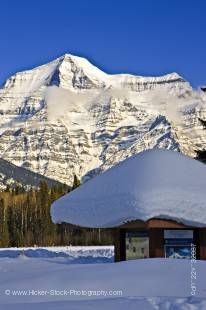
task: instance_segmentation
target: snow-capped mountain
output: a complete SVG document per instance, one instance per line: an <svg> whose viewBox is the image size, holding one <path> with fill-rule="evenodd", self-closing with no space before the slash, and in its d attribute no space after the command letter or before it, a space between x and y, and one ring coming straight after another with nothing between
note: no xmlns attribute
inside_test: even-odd
<svg viewBox="0 0 206 310"><path fill-rule="evenodd" d="M57 181L51 179L41 175L28 170L22 167L15 166L15 165L1 158L0 159L0 191L4 191L7 187L12 188L18 186L22 187L27 190L32 188L36 188L38 187L40 182L42 181L46 182L49 187L58 186L63 185Z"/></svg>
<svg viewBox="0 0 206 310"><path fill-rule="evenodd" d="M45 65L26 71L15 74L6 81L0 92L0 157L7 160L16 165L68 184L72 183L74 173L80 178L90 177L112 166L126 158L145 149L149 149L154 147L178 150L191 156L195 156L195 150L206 148L206 132L197 118L206 119L205 105L206 101L206 93L202 91L194 91L188 82L176 73L172 73L159 77L146 77L123 74L110 75L105 73L83 58L67 54Z"/></svg>

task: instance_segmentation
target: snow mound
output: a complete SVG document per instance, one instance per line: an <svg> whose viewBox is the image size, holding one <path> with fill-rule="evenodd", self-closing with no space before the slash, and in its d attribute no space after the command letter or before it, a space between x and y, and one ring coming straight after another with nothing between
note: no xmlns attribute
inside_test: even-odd
<svg viewBox="0 0 206 310"><path fill-rule="evenodd" d="M18 248L0 248L0 258L17 258L21 259L36 258L41 258L58 259L58 258L67 260L68 263L73 264L81 264L102 263L106 263L113 262L114 254L114 247L112 246L61 246L59 247L36 247L24 248L26 247Z"/></svg>
<svg viewBox="0 0 206 310"><path fill-rule="evenodd" d="M146 221L152 218L162 218L174 220L187 225L202 227L206 225L206 165L177 152L164 150L155 149L153 150L145 151L126 160L102 174L89 181L72 192L62 197L53 203L51 207L52 222L57 223L65 222L86 227L114 227L129 221L138 219Z"/></svg>

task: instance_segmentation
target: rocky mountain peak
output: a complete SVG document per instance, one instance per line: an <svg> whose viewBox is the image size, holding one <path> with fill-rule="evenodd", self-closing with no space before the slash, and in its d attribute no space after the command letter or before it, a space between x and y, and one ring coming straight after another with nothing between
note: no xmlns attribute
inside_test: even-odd
<svg viewBox="0 0 206 310"><path fill-rule="evenodd" d="M21 166L43 175L71 185L74 172L79 178L86 179L106 169L128 157L145 149L154 148L163 148L181 151L191 156L195 156L195 149L206 148L206 134L198 119L206 119L204 92L199 93L193 90L189 83L175 72L158 77L146 77L127 74L107 74L96 67L87 60L81 57L65 54L49 63L30 70L17 73L8 79L0 92L0 133L1 137L0 150L0 157L9 161L17 166Z"/></svg>

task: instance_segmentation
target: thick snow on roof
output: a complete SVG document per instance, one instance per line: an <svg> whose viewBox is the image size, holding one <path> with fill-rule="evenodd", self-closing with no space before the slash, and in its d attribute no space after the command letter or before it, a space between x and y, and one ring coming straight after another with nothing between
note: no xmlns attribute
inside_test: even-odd
<svg viewBox="0 0 206 310"><path fill-rule="evenodd" d="M53 222L58 223L65 222L86 227L114 227L129 221L138 219L145 221L152 218L161 218L175 220L187 225L198 226L206 226L206 165L177 152L156 149L143 152L124 161L100 175L89 181L72 192L55 201L51 207L51 213Z"/></svg>

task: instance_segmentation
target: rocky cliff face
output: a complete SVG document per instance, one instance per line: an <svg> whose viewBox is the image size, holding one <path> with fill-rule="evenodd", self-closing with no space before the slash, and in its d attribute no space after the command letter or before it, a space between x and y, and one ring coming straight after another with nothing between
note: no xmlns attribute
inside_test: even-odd
<svg viewBox="0 0 206 310"><path fill-rule="evenodd" d="M67 54L49 63L28 71L18 73L7 80L0 92L0 157L16 165L68 184L72 183L74 173L84 180L106 169L128 157L145 149L156 147L177 150L194 157L196 149L206 148L206 133L197 118L206 119L205 105L206 101L206 93L194 91L188 82L175 73L159 77L142 77L125 74L109 75L103 72L94 66L85 59Z"/></svg>

